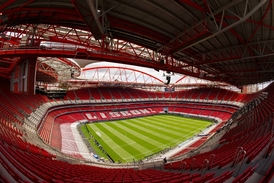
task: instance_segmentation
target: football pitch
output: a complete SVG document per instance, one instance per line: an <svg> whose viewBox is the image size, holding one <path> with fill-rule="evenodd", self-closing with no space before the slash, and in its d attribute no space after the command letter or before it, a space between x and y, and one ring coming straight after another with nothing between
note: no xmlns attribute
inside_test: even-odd
<svg viewBox="0 0 274 183"><path fill-rule="evenodd" d="M211 122L206 120L194 118L190 118L174 115L157 115L145 117L128 119L105 122L91 123L81 126L81 130L89 140L89 141L93 148L100 157L108 158L106 153L116 162L120 161L123 162L130 162L142 159L168 148L173 147L185 141L195 135L199 133L211 124Z"/></svg>

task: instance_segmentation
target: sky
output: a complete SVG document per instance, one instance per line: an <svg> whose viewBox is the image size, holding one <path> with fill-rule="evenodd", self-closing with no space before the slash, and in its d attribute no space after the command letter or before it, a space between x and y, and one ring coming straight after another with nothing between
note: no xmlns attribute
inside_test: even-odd
<svg viewBox="0 0 274 183"><path fill-rule="evenodd" d="M165 72L160 70L159 72L153 69L145 67L134 66L132 65L122 64L107 62L95 62L97 63L93 63L86 66L86 68L89 67L89 68L101 66L118 66L135 69L150 74L166 83L167 81L165 76L163 76L163 73L167 73ZM190 77L190 75L180 82L179 83L198 83L202 83L209 82L204 80ZM171 75L171 79L170 84L174 84L175 82L183 77L183 76L184 75L175 73L174 75ZM265 88L269 83L268 81L267 83L259 84L256 86L260 89ZM102 73L105 73L105 71L102 71ZM113 72L115 72L114 70Z"/></svg>

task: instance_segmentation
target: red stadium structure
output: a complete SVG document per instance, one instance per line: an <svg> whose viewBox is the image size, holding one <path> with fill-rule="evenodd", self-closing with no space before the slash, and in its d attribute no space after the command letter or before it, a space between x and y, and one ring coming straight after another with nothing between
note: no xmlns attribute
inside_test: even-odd
<svg viewBox="0 0 274 183"><path fill-rule="evenodd" d="M274 124L273 120L274 104L274 71L273 26L274 4L272 0L137 0L116 1L112 0L58 0L54 1L32 0L1 0L0 5L0 150L0 182L43 182L146 183L181 183L260 182L274 182L274 135ZM103 121L154 115L163 113L210 119L214 122L206 131L168 151L160 159L158 155L149 157L145 160L127 163L95 161L87 150L86 144L76 140L81 138L76 125L95 121ZM92 65L102 61L150 68L157 72L164 72L164 81L135 67L109 66L96 66ZM170 82L174 75L183 75L175 83ZM252 86L262 83L268 87L258 89ZM247 92L250 88L254 92Z"/></svg>

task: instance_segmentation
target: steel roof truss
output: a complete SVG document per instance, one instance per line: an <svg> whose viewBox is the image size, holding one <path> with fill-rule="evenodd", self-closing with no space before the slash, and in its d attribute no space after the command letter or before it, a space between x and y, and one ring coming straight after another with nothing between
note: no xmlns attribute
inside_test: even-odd
<svg viewBox="0 0 274 183"><path fill-rule="evenodd" d="M235 22L221 29L206 37L187 46L180 50L178 51L181 51L194 46L200 43L218 35L228 30L229 30L245 21L254 13L262 6L267 2L267 0L263 0L259 3L252 9L248 12L247 9L248 9L246 5L244 13L245 12L243 16L237 15L233 12L228 9L224 9L221 11L227 11L236 16L237 18L238 16L238 21Z"/></svg>

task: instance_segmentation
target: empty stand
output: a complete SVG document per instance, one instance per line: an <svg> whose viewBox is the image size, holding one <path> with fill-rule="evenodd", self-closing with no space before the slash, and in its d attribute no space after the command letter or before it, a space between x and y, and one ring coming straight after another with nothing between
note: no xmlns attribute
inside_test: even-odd
<svg viewBox="0 0 274 183"><path fill-rule="evenodd" d="M273 136L273 123L270 118L274 109L273 83L263 91L268 93L268 97L252 104L254 98L259 97L259 93L251 95L238 95L234 92L221 89L195 89L168 93L152 92L131 89L113 88L93 88L70 91L64 101L77 100L90 100L94 103L83 103L77 105L61 101L55 104L48 104L48 108L39 108L45 103L52 101L41 95L26 95L10 93L6 87L0 87L0 113L0 159L1 165L6 171L0 174L1 181L29 182L142 182L208 182L223 182L231 178L235 182L243 182L249 179L256 170L255 161L263 157L260 153L271 157L274 145ZM77 151L79 147L72 142L73 138L70 124L79 121L92 121L143 116L161 113L164 107L168 107L170 112L218 118L222 120L217 129L222 128L226 133L221 137L216 146L204 152L197 152L193 156L167 163L164 170L138 170L130 168L103 168L82 164L71 164L67 162L57 160L57 156L50 153L41 147L28 142L24 127L25 123L36 126L38 134L44 142L48 144L56 150L68 151L75 158L80 159L84 158ZM250 104L247 113L243 113L232 123L223 126L240 107L229 103L214 103L213 101L235 100L246 105ZM103 99L135 99L135 102L129 101L122 103L103 104L95 101ZM240 162L251 165L239 175L233 174L233 166ZM209 138L203 137L189 147L189 151L195 150ZM261 181L269 181L273 179L273 174L269 171L273 168L273 163ZM245 152L245 156L238 161L234 161L240 146ZM209 173L202 174L204 159L209 160ZM164 97L171 99L168 103L156 101L147 101L143 99L160 99ZM181 172L183 161L185 165L185 173ZM29 115L33 121L24 121ZM184 99L196 99L189 102ZM216 131L211 131L212 136ZM138 102L139 98L144 102ZM180 152L174 156L180 156Z"/></svg>

